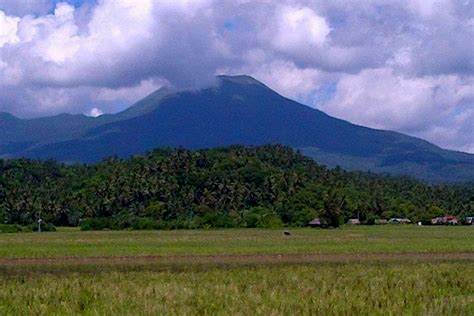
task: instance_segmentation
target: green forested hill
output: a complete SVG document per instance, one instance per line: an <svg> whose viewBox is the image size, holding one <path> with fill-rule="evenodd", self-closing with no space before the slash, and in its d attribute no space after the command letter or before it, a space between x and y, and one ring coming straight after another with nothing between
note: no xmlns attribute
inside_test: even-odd
<svg viewBox="0 0 474 316"><path fill-rule="evenodd" d="M453 186L447 185L433 186L405 178L393 178L364 173L351 173L336 169L330 170L318 165L312 160L285 146L274 145L257 147L233 147L193 151L181 149L162 149L126 160L110 158L94 165L76 165L68 166L51 161L13 160L0 160L0 215L4 223L32 224L41 216L45 221L59 225L79 225L81 221L87 219L93 225L97 224L119 228L133 227L144 228L250 227L262 227L286 225L303 226L315 216L339 215L340 221L359 216L363 220L401 216L420 221L444 214L466 215L474 212L474 185Z"/></svg>

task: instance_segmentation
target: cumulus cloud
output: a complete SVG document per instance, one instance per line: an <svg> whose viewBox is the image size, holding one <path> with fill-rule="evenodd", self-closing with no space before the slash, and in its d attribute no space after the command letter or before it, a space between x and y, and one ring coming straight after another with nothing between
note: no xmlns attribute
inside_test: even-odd
<svg viewBox="0 0 474 316"><path fill-rule="evenodd" d="M320 108L335 116L372 127L397 130L425 138L445 147L474 152L473 130L474 92L474 2L470 0L389 0L345 1L301 0L263 1L249 0L141 0L57 1L48 0L22 1L0 0L0 111L7 111L25 117L43 116L63 112L98 114L118 111L164 85L171 85L177 88L198 88L211 84L216 74L251 74L284 95Z"/></svg>
<svg viewBox="0 0 474 316"><path fill-rule="evenodd" d="M156 80L151 79L142 81L139 85L130 87L126 87L117 89L103 88L98 91L97 99L103 101L113 101L124 100L131 104L140 100L143 96L148 95L162 87L169 85L166 81L162 80Z"/></svg>
<svg viewBox="0 0 474 316"><path fill-rule="evenodd" d="M3 11L0 11L0 48L7 44L13 44L17 42L18 42L17 31L20 18L7 16L5 14Z"/></svg>
<svg viewBox="0 0 474 316"><path fill-rule="evenodd" d="M235 69L222 69L218 70L219 73L228 75L247 74L256 78L267 84L270 88L275 90L287 97L303 101L329 79L329 75L317 69L309 68L300 68L292 62L287 60L277 59L266 56L262 50L249 51L249 52L243 56L245 62L245 66Z"/></svg>
<svg viewBox="0 0 474 316"><path fill-rule="evenodd" d="M300 7L284 6L278 9L276 20L276 30L270 29L271 35L266 36L271 39L271 43L276 50L298 55L302 52L305 53L310 52L315 48L322 46L326 42L327 37L331 30L324 17L318 16L314 11L307 7Z"/></svg>
<svg viewBox="0 0 474 316"><path fill-rule="evenodd" d="M411 134L421 135L445 147L454 148L464 148L469 147L472 140L472 118L472 105L474 101L474 80L464 80L454 75L418 78L406 77L400 74L395 74L393 69L389 68L365 70L355 75L350 74L342 76L338 83L335 97L329 102L323 105L322 109L335 116L345 118L352 122L377 128L397 130Z"/></svg>
<svg viewBox="0 0 474 316"><path fill-rule="evenodd" d="M103 113L100 109L96 108L94 108L90 110L87 114L88 116L92 117L96 118L94 117L98 117L102 115L103 115Z"/></svg>

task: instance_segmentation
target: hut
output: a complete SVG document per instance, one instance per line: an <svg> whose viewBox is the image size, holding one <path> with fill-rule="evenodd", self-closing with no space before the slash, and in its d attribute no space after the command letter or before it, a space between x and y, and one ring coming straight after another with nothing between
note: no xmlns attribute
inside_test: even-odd
<svg viewBox="0 0 474 316"><path fill-rule="evenodd" d="M431 219L431 224L434 225L440 225L444 224L444 217L436 217Z"/></svg>
<svg viewBox="0 0 474 316"><path fill-rule="evenodd" d="M357 219L349 219L347 223L347 224L352 225L361 225L361 224L360 220L356 218Z"/></svg>
<svg viewBox="0 0 474 316"><path fill-rule="evenodd" d="M433 218L431 221L431 224L434 225L458 225L459 223L459 219L455 216L451 215L447 215L447 216Z"/></svg>
<svg viewBox="0 0 474 316"><path fill-rule="evenodd" d="M387 222L390 224L408 224L412 223L411 220L410 220L406 218L392 218Z"/></svg>
<svg viewBox="0 0 474 316"><path fill-rule="evenodd" d="M315 218L307 224L309 225L309 226L314 228L318 227L322 227L322 222L320 218Z"/></svg>
<svg viewBox="0 0 474 316"><path fill-rule="evenodd" d="M459 219L455 216L447 216L447 221L448 219L447 224L450 225L458 225L459 223Z"/></svg>

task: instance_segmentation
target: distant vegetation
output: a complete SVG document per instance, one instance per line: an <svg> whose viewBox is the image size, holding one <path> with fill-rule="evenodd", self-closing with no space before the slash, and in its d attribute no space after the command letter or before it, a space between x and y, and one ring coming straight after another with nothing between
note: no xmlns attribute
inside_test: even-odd
<svg viewBox="0 0 474 316"><path fill-rule="evenodd" d="M474 213L474 185L429 185L406 178L384 177L366 173L347 172L337 168L330 170L318 165L312 160L285 146L274 145L247 148L238 146L219 149L192 151L181 149L160 149L143 156L136 156L128 160L109 158L95 165L64 165L53 161L11 160L0 160L0 217L5 224L32 225L41 217L44 222L60 226L80 226L84 229L172 229L185 228L306 226L311 219L318 216L326 220L330 226L337 226L351 218L360 218L361 222L372 223L378 218L406 217L414 221L427 221L433 217L448 214L464 216Z"/></svg>

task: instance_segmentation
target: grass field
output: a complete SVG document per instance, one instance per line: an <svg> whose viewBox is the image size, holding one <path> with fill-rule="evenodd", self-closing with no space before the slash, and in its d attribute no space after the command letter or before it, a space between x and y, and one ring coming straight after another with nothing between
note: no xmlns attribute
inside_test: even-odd
<svg viewBox="0 0 474 316"><path fill-rule="evenodd" d="M352 227L335 230L305 229L290 230L292 235L288 237L283 235L281 230L233 229L223 230L139 231L108 231L82 232L76 229L63 229L58 232L37 234L33 233L0 235L0 258L64 257L118 256L180 255L249 254L327 253L361 253L388 252L392 253L411 252L474 252L474 226L448 227L440 227L390 226L386 226L370 226Z"/></svg>
<svg viewBox="0 0 474 316"><path fill-rule="evenodd" d="M146 232L82 232L72 229L64 229L54 233L37 234L33 233L0 235L0 315L51 314L146 314L198 314L203 315L226 314L261 315L276 314L357 314L474 315L474 227L442 227L379 226L375 227L348 227L336 230L319 230L303 229L291 230L292 236L284 236L281 230L154 231Z"/></svg>

